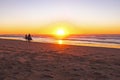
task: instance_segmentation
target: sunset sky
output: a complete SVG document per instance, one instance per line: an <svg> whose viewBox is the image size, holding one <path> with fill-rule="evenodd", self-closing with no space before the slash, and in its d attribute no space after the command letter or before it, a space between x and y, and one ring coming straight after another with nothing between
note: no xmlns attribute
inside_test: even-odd
<svg viewBox="0 0 120 80"><path fill-rule="evenodd" d="M36 34L53 34L59 29L63 29L66 33L73 34L120 34L120 0L0 0L0 34L23 34L27 33Z"/></svg>

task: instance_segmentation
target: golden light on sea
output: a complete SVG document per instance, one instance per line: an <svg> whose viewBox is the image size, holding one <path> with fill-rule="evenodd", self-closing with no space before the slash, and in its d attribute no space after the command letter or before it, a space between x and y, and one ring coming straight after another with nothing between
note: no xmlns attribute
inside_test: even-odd
<svg viewBox="0 0 120 80"><path fill-rule="evenodd" d="M58 44L63 44L63 41L62 40L58 40Z"/></svg>

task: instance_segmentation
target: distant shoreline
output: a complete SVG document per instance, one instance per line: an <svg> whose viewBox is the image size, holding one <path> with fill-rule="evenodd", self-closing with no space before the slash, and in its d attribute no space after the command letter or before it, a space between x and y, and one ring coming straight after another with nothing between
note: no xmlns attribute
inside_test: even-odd
<svg viewBox="0 0 120 80"><path fill-rule="evenodd" d="M31 43L35 44L33 43L38 44L47 44L54 45L65 46L63 45L67 46L71 46L82 47L87 47L90 48L88 47L93 48L99 48L112 49L118 49L119 51L119 48L115 48L107 47L93 46L81 45L76 45L64 44L52 43L39 42L32 41L29 43ZM24 40L14 39L4 39L0 38L0 40L13 41L28 42L27 41L23 39Z"/></svg>
<svg viewBox="0 0 120 80"><path fill-rule="evenodd" d="M102 45L98 43L96 44L92 43L94 44L88 43L89 44L84 43L84 39L82 44L82 42L80 43L74 43L78 40L74 40L72 41L76 41L71 43L71 41L66 39L64 40L65 39L61 40L65 43L60 44L63 45L67 45L80 46L85 46L92 47L96 47L109 48L120 49L120 47L117 43L116 45L106 44ZM60 41L55 39L51 40L52 39L48 40L50 39L47 40L46 38L43 38L39 39L39 37L37 41L36 38L32 38L34 39L30 42L46 43L57 44L59 44L60 46L59 42ZM0 39L14 40L27 41L23 38L25 37L0 37ZM82 41L81 39L80 41ZM86 39L85 41L87 41ZM42 41L42 39L43 39L43 40ZM48 41L45 41L46 40Z"/></svg>

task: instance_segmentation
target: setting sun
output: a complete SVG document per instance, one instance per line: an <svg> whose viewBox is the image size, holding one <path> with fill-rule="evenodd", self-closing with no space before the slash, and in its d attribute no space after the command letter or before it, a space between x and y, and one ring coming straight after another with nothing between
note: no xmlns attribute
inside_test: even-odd
<svg viewBox="0 0 120 80"><path fill-rule="evenodd" d="M57 36L58 35L62 36L65 35L65 31L63 29L59 29L57 32Z"/></svg>
<svg viewBox="0 0 120 80"><path fill-rule="evenodd" d="M64 28L59 28L55 30L55 34L54 34L56 38L61 39L62 39L68 36L68 30L67 30Z"/></svg>

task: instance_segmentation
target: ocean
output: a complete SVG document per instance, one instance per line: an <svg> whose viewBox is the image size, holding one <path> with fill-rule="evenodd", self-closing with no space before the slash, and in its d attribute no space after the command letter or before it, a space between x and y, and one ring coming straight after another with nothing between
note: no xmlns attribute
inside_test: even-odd
<svg viewBox="0 0 120 80"><path fill-rule="evenodd" d="M120 34L111 34L107 35L104 34L100 35L73 35L63 39L58 39L48 36L32 36L33 39L32 42L37 42L46 43L50 43L62 45L63 44L70 45L85 46L101 47L114 48L119 48L120 50ZM10 35L8 36L6 35L2 36L4 35L0 36L0 38L5 39L10 39L19 40L26 41L24 38L24 36L14 36Z"/></svg>

